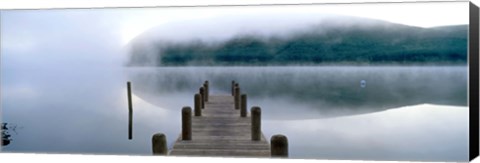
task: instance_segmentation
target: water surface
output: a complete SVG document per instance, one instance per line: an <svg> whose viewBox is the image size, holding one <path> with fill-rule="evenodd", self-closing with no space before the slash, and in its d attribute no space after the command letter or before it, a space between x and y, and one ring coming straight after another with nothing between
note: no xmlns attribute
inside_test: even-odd
<svg viewBox="0 0 480 163"><path fill-rule="evenodd" d="M248 106L258 105L262 107L263 131L267 138L280 133L289 137L292 158L388 160L449 160L462 161L468 148L468 134L466 98L467 70L465 66L427 67L378 66L366 67L298 67L176 67L154 68L91 67L73 68L10 68L2 70L2 120L23 127L14 134L12 143L2 148L4 152L69 153L104 154L128 154L151 155L151 136L159 131L166 134L170 148L180 132L180 109L184 106L193 106L193 95L204 80L209 80L211 84L212 94L230 94L231 79L239 82L243 92L248 94ZM127 106L126 83L132 81L134 97L134 140L127 140ZM396 112L383 116L382 112L391 108L424 103L459 106L449 107L439 110L426 110L421 107L414 107L407 112ZM396 147L407 142L416 142L410 146ZM444 114L453 110L455 114ZM381 117L390 117L390 121ZM418 114L427 112L432 114Z"/></svg>

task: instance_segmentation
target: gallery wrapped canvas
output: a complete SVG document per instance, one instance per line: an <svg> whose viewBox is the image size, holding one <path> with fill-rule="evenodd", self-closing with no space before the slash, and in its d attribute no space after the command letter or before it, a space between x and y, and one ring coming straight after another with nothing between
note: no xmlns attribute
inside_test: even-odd
<svg viewBox="0 0 480 163"><path fill-rule="evenodd" d="M2 153L50 153L161 156L315 159L326 160L435 161L467 161L477 157L478 151L478 7L466 1L441 2L375 3L345 3L187 6L118 8L13 9L1 10L1 93Z"/></svg>

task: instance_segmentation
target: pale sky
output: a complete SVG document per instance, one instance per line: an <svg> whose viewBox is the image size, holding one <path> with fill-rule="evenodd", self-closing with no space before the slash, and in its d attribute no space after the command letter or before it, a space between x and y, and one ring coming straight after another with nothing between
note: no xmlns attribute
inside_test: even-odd
<svg viewBox="0 0 480 163"><path fill-rule="evenodd" d="M2 10L1 17L1 37L2 63L40 65L52 62L51 64L75 62L79 57L90 62L93 55L97 58L94 62L111 63L113 59L124 55L118 55L132 39L154 27L161 27L161 39L189 39L193 37L209 39L213 37L226 38L241 32L256 32L262 34L276 34L317 23L320 17L330 14L370 18L419 27L427 27L462 24L468 24L468 2L443 2L429 3L424 2L420 3L392 3L360 4L333 4L266 6L188 7L127 8L87 9L22 10ZM30 57L39 55L52 57ZM78 57L77 58L65 57L65 55ZM51 60L55 56L58 60ZM104 59L98 59L100 55ZM69 62L57 62L61 60ZM96 50L94 54L92 49Z"/></svg>

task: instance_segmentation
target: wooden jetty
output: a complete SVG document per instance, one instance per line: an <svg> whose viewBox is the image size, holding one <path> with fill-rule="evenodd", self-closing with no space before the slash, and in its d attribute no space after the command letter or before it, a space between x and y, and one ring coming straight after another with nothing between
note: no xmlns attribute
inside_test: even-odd
<svg viewBox="0 0 480 163"><path fill-rule="evenodd" d="M273 135L269 143L261 131L261 108L256 106L252 107L250 114L247 110L247 96L244 94L240 94L240 86L232 80L232 95L209 95L209 83L206 81L199 90L199 93L194 95L194 107L193 111L189 106L182 107L182 132L178 137L171 150L167 150L166 136L160 132L152 136L152 150L154 155L198 156L247 157L288 157L288 142L286 137L282 135Z"/></svg>
<svg viewBox="0 0 480 163"><path fill-rule="evenodd" d="M192 116L192 140L182 140L182 135L179 136L172 149L169 155L181 155L204 156L243 156L266 157L270 157L270 146L262 134L261 141L254 141L251 137L251 119L248 117L241 117L239 110L234 109L234 98L229 95L216 95L209 97L209 101L205 103L205 108L200 111L202 111L201 116Z"/></svg>

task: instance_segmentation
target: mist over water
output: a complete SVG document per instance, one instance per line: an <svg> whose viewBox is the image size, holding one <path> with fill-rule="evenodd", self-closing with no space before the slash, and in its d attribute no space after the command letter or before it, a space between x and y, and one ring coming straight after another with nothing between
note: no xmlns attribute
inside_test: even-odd
<svg viewBox="0 0 480 163"><path fill-rule="evenodd" d="M136 93L139 97L143 98L155 105L168 109L177 109L168 103L178 103L175 99L179 94L192 94L184 98L192 98L188 104L193 103L193 93L198 92L200 85L204 80L209 80L213 94L231 94L231 81L234 80L239 83L242 93L247 94L249 104L261 106L267 112L266 117L276 119L299 119L337 116L375 112L397 107L427 103L447 105L467 106L467 70L465 66L449 66L445 67L437 66L363 66L286 66L284 67L173 67L151 68L131 68L128 72L129 79L138 85Z"/></svg>

